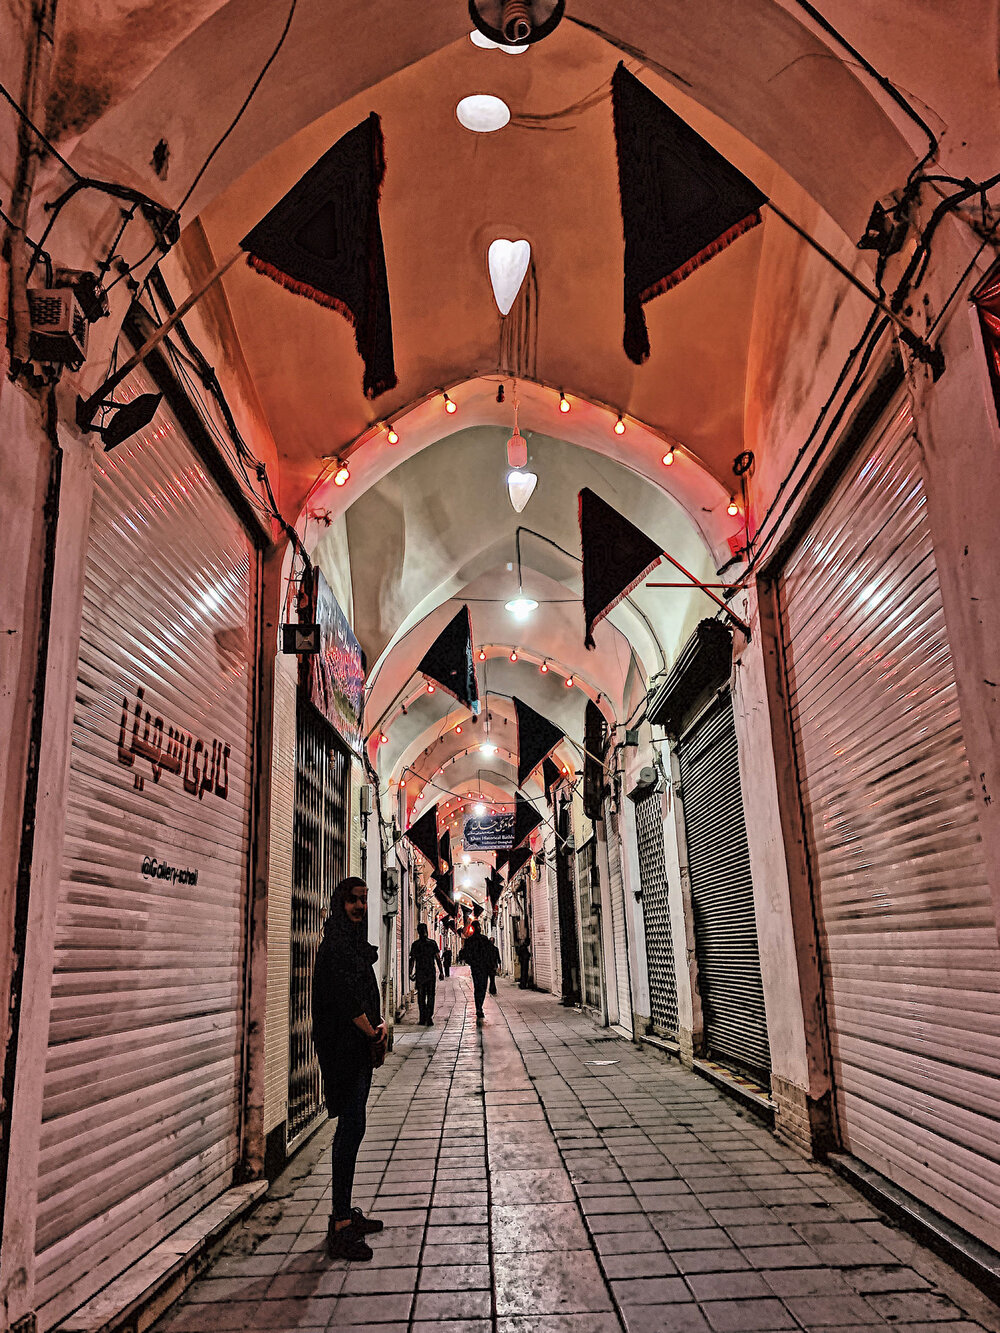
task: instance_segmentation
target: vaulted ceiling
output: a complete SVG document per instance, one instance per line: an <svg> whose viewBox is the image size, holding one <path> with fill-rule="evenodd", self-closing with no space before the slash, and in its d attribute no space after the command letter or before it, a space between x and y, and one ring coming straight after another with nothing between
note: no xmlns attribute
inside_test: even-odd
<svg viewBox="0 0 1000 1333"><path fill-rule="evenodd" d="M575 493L586 484L648 532L700 579L715 581L743 517L726 516L734 456L750 447L766 477L775 445L815 387L794 357L796 345L831 325L844 300L841 279L774 215L647 308L652 357L639 368L622 351L622 235L609 82L619 59L841 260L870 280L871 258L854 247L874 201L899 186L928 145L924 133L797 0L569 1L567 16L551 36L517 57L472 45L466 0L371 5L360 0L298 0L284 43L241 119L199 177L198 173L276 43L289 9L275 0L188 0L162 7L121 0L84 0L62 9L50 126L77 168L130 181L175 206L184 196L182 262L171 261L172 282L190 284L235 250L241 237L335 140L374 109L382 119L387 166L381 206L399 386L373 403L364 399L353 333L344 320L236 264L200 317L212 337L224 384L251 420L258 453L275 460L277 492L348 612L372 667L367 723L383 776L449 774L442 787L511 793L512 778L500 755L490 773L464 746L453 701L422 696L413 670L428 645L461 603L468 602L498 725L510 729L508 696L521 695L580 739L584 697L600 698L609 720L624 722L651 675L668 667L697 619L716 610L701 591L641 589L598 630L596 652L584 652ZM825 14L872 62L909 90L947 144L953 172L988 173L949 125L997 108L995 3L831 0ZM529 239L538 277L534 321L521 355L504 354L486 264L487 245L497 237ZM520 413L539 487L519 519L506 499L504 442L512 427L516 372ZM500 132L477 136L457 123L455 104L473 91L502 96L514 119ZM517 590L515 530L522 523L522 586L542 604L527 622L514 622L503 605ZM349 455L351 482L332 487L330 458ZM159 140L170 150L165 180L150 165ZM393 419L401 438L394 448L379 423ZM445 414L440 390L448 389L459 411ZM668 442L678 446L673 467L660 462ZM567 417L556 411L560 389L573 404ZM625 413L626 435L611 431L618 412Z"/></svg>

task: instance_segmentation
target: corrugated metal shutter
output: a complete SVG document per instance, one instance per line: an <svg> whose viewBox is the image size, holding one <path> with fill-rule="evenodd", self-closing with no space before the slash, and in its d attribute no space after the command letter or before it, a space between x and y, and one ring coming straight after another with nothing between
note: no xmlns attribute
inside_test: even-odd
<svg viewBox="0 0 1000 1333"><path fill-rule="evenodd" d="M535 986L546 991L552 991L552 957L548 884L546 868L543 864L537 881L531 881L532 926L532 961Z"/></svg>
<svg viewBox="0 0 1000 1333"><path fill-rule="evenodd" d="M297 693L295 659L277 656L274 683L267 934L267 975L265 1029L265 1083L264 1128L266 1134L286 1121L288 1090L291 902L293 866L293 819L295 776L296 708Z"/></svg>
<svg viewBox="0 0 1000 1333"><path fill-rule="evenodd" d="M626 920L620 828L620 818L610 801L605 804L605 826L607 830L607 839L609 870L609 893L615 961L616 988L619 1025L632 1030L632 1015Z"/></svg>
<svg viewBox="0 0 1000 1333"><path fill-rule="evenodd" d="M664 850L662 793L655 791L636 802L637 846L643 909L645 942L651 1006L650 1022L654 1030L662 1035L677 1037L678 1019L675 957L668 903Z"/></svg>
<svg viewBox="0 0 1000 1333"><path fill-rule="evenodd" d="M853 464L786 565L780 587L785 661L815 899L819 920L840 1133L845 1147L994 1248L1000 1240L1000 957L926 510L919 453L905 408Z"/></svg>
<svg viewBox="0 0 1000 1333"><path fill-rule="evenodd" d="M735 1062L766 1081L770 1068L770 1056L759 957L754 899L739 772L737 746L731 697L727 690L683 737L678 750L700 992L708 1054Z"/></svg>
<svg viewBox="0 0 1000 1333"><path fill-rule="evenodd" d="M592 909L601 902L596 852L597 838L593 834L577 852L577 879L582 945L581 967L583 988L582 1003L597 1010L602 1009L600 940L599 935L600 915Z"/></svg>
<svg viewBox="0 0 1000 1333"><path fill-rule="evenodd" d="M347 751L326 719L300 694L298 706L290 963L289 1069L287 1139L289 1144L312 1123L323 1107L320 1069L312 1037L312 976L333 889L348 873L349 841L350 759Z"/></svg>
<svg viewBox="0 0 1000 1333"><path fill-rule="evenodd" d="M551 953L551 989L553 994L562 994L562 981L559 913L555 839L546 844L546 859L543 871L547 882Z"/></svg>
<svg viewBox="0 0 1000 1333"><path fill-rule="evenodd" d="M239 1151L241 1068L257 555L252 543L169 412L161 406L150 427L99 460L90 525L62 876L60 888L39 1171L36 1294L41 1327L49 1327L107 1283L230 1184ZM127 381L136 394L154 387L141 371Z"/></svg>
<svg viewBox="0 0 1000 1333"><path fill-rule="evenodd" d="M573 841L570 798L557 798L555 803L557 832L555 861L556 871L556 893L558 913L558 932L560 943L560 971L563 1002L577 1004L580 1000L580 970L574 878L575 860Z"/></svg>

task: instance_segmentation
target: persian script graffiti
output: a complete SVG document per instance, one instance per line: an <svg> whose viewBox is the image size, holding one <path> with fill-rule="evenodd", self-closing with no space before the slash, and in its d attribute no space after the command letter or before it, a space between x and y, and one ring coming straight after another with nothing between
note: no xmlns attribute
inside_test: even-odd
<svg viewBox="0 0 1000 1333"><path fill-rule="evenodd" d="M137 686L134 709L130 707L128 697L123 697L117 761L127 767L133 768L138 757L150 763L153 780L158 783L163 772L181 775L184 789L201 800L208 791L224 800L228 798L228 762L232 747L219 739L213 739L209 751L209 743L173 726L165 726L163 718L152 714L144 705L145 687ZM145 777L137 771L134 775L135 790L143 790ZM130 716L132 734L128 738Z"/></svg>

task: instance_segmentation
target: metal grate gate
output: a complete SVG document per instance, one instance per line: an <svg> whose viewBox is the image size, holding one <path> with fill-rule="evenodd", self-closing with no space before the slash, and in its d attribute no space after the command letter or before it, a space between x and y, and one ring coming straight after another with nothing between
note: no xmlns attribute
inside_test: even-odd
<svg viewBox="0 0 1000 1333"><path fill-rule="evenodd" d="M731 696L726 692L682 739L678 752L700 988L708 1053L746 1069L765 1082L769 1080L770 1056L759 956L754 898L738 764L738 754Z"/></svg>
<svg viewBox="0 0 1000 1333"><path fill-rule="evenodd" d="M678 1024L676 979L674 949L669 913L664 853L662 794L656 790L636 803L637 840L650 996L650 1020L652 1028L664 1035L676 1037Z"/></svg>
<svg viewBox="0 0 1000 1333"><path fill-rule="evenodd" d="M312 974L333 888L348 872L348 829L349 757L330 726L310 704L300 699L297 726L290 976L288 1139L289 1143L312 1122L322 1105L321 1073L312 1040Z"/></svg>
<svg viewBox="0 0 1000 1333"><path fill-rule="evenodd" d="M600 904L600 893L596 854L597 840L595 835L583 844L578 854L578 890L582 943L582 1000L585 1005L598 1010L602 1007L601 995L600 916L593 911L594 904Z"/></svg>

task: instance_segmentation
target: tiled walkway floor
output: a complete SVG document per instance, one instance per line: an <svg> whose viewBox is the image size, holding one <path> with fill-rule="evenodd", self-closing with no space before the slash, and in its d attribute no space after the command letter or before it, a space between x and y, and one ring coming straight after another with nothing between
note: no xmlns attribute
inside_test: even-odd
<svg viewBox="0 0 1000 1333"><path fill-rule="evenodd" d="M210 1333L234 1329L295 1330L373 1328L392 1333L756 1333L766 1330L854 1330L906 1325L909 1333L970 1333L1000 1329L1000 1311L942 1262L892 1227L837 1176L797 1155L696 1075L596 1028L585 1016L561 1008L553 997L502 986L482 1031L475 1026L467 971L460 969L438 985L436 1027L397 1026L395 1050L376 1079L354 1201L387 1222L370 1264L330 1263L325 1254L331 1126L319 1132L250 1220L230 1236L224 1255L161 1322L156 1333Z"/></svg>

